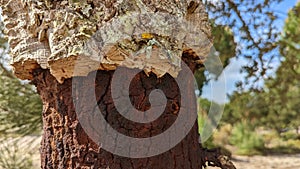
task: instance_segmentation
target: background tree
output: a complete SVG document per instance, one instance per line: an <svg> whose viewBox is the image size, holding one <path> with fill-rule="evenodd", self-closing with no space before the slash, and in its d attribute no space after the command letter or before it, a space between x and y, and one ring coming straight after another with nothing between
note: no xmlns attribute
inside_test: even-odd
<svg viewBox="0 0 300 169"><path fill-rule="evenodd" d="M194 109L195 92L191 76L184 75L187 79L181 80L188 95L181 93L174 79L181 65L171 54L179 53L181 58L188 66L190 71L194 72L203 62L203 57L208 55L211 44L211 32L204 6L200 1L196 2L146 1L67 1L37 1L3 0L1 2L5 27L11 49L12 63L16 77L31 80L36 86L44 105L42 114L43 122L43 137L41 151L42 168L137 168L186 168L200 168L205 166L206 161L212 161L214 166L222 166L224 162L219 160L219 154L217 150L209 151L201 147L198 140L197 122L190 122L192 128L182 140L173 148L156 156L147 156L143 158L135 155L131 150L129 154L139 158L122 157L105 150L101 144L108 140L92 140L93 136L98 134L99 130L86 129L84 125L90 124L96 121L96 116L104 116L108 124L120 133L136 138L143 138L157 135L170 127L180 111L190 119L187 113L196 113ZM145 70L132 78L119 82L123 90L117 94L122 94L127 89L123 84L129 81L131 85L128 91L131 103L137 110L144 111L150 109L149 96L150 92L155 89L161 89L166 96L167 100L166 108L160 117L149 124L130 122L118 113L111 93L112 83L112 77L116 74L115 69L120 66L122 77L129 78L131 73L136 67ZM147 22L142 24L139 22L151 19L158 19L144 14L145 10L151 14L159 11L167 15L183 15L186 20L193 23L192 29L202 33L204 38L197 39L201 46L194 50L194 46L190 46L189 41L183 44L172 37L178 35L159 34L142 30L151 24ZM144 31L113 42L115 38L139 29ZM134 153L139 153L141 149L161 149L152 143L148 145L140 145L140 149ZM153 30L166 23L161 20L156 20ZM154 55L160 47L169 55ZM105 135L114 137L112 143L119 141L111 132ZM130 146L123 147L130 150L136 142L129 142ZM146 55L144 49L148 51L149 47L155 52ZM137 20L130 13L137 13L141 19ZM102 114L95 112L95 105L101 110ZM91 100L94 93L97 97L96 103ZM174 25L182 31L184 31L182 25ZM184 101L192 101L185 105L181 105ZM89 121L83 124L79 119ZM107 53L103 54L104 49L109 49ZM76 60L82 60L78 66ZM89 90L94 86L95 90ZM136 56L131 53L140 54ZM96 79L92 79L95 74ZM125 104L122 108L127 108ZM100 136L105 134L101 132ZM119 95L118 99L123 96Z"/></svg>
<svg viewBox="0 0 300 169"><path fill-rule="evenodd" d="M219 57L222 64L221 66L214 66L217 67L221 67L225 68L229 65L230 61L230 59L236 56L236 49L237 45L235 41L234 40L234 36L230 27L225 25L219 25L215 23L215 20L211 19L210 21L212 28L212 35L214 39L214 50L217 52L213 54ZM209 81L217 79L222 71L218 70L214 72L210 72L205 68L199 68L195 73L195 77L197 82L199 93L200 96L202 93L202 89L205 84L208 84ZM218 63L213 60L208 64L212 65L216 65ZM208 74L216 75L209 78Z"/></svg>
<svg viewBox="0 0 300 169"><path fill-rule="evenodd" d="M276 55L276 52L271 52L279 48L273 43L277 41L279 33L279 28L275 26L274 22L279 19L278 12L272 10L272 6L281 2L283 0L270 1L266 0L254 1L243 1L221 0L217 2L213 1L205 1L205 3L210 15L212 27L212 34L214 38L214 46L219 53L219 55L224 67L228 65L230 59L235 57L242 58L248 58L249 65L244 68L244 71L248 72L249 78L254 76L259 77L267 77L264 73L270 70L264 70L267 68L272 68L272 62L278 60L279 55ZM206 79L208 71L205 75L205 69L200 69L195 73L200 93L202 88L210 79ZM266 32L261 32L256 30L262 30L262 27ZM247 85L239 82L239 86ZM264 65L265 68L261 69L259 67ZM273 53L270 55L264 55L264 54ZM257 76L261 73L264 76ZM2 37L2 41L6 41ZM3 64L3 56L1 61ZM258 70L260 73L256 74ZM249 82L247 84L254 84ZM2 68L3 70L7 70Z"/></svg>
<svg viewBox="0 0 300 169"><path fill-rule="evenodd" d="M0 59L0 136L4 137L10 135L26 135L35 133L41 131L42 122L41 117L42 104L40 99L36 92L35 88L27 82L22 82L16 78L8 67L9 62L9 58L7 54L8 47L7 40L4 36L2 32L3 28L3 24L1 24L0 43L1 52Z"/></svg>
<svg viewBox="0 0 300 169"><path fill-rule="evenodd" d="M300 42L298 34L300 34L299 25L300 18L299 14L300 8L299 2L289 13L284 28L282 35L278 44L280 51L282 61L280 66L277 70L275 76L266 80L265 84L262 90L249 91L245 92L235 92L230 98L230 103L226 106L223 120L232 123L242 118L247 119L256 124L261 126L265 126L269 128L274 129L280 133L283 129L291 127L292 128L296 128L300 125L299 118L299 107L300 103L298 98L300 97L299 92L300 78L300 65L299 67L300 57L299 53L300 49L299 47Z"/></svg>
<svg viewBox="0 0 300 169"><path fill-rule="evenodd" d="M277 62L280 56L278 53L278 47L276 43L280 34L280 29L276 24L276 20L281 19L278 12L273 10L273 6L283 1L284 0L273 0L275 1L263 0L254 1L240 0L238 1L228 0L210 1L204 1L210 14L210 18L214 19L216 24L221 25L226 25L231 28L237 44L236 53L236 58L246 58L249 63L248 65L244 66L242 71L246 73L247 77L245 83L239 83L238 87L246 86L254 89L262 87L257 83L262 78L267 78L273 73L274 69L272 65L273 62Z"/></svg>
<svg viewBox="0 0 300 169"><path fill-rule="evenodd" d="M7 40L2 33L3 25L1 21L0 32L0 97L0 168L7 169L15 168L24 169L35 168L39 166L35 161L36 153L38 153L40 133L42 128L41 114L42 108L42 104L40 98L37 94L35 88L27 82L21 81L14 76L10 68L9 63L10 59L8 53L8 47Z"/></svg>
<svg viewBox="0 0 300 169"><path fill-rule="evenodd" d="M300 119L299 115L300 111L300 102L298 98L300 97L300 37L299 39L300 31L300 3L298 3L293 9L289 11L288 18L286 21L281 39L279 44L280 46L280 52L282 56L282 62L276 73L275 79L271 79L266 82L266 87L265 91L268 97L266 97L269 110L268 115L277 117L273 120L278 124L278 128L282 129L288 127L292 127L297 128L300 124ZM270 123L268 126L275 125Z"/></svg>
<svg viewBox="0 0 300 169"><path fill-rule="evenodd" d="M221 60L223 60L225 67L228 63L229 58L237 56L244 58L248 58L251 64L250 64L243 69L248 73L249 81L255 82L260 76L265 78L271 73L267 70L272 69L272 61L278 59L277 55L269 54L278 49L275 43L278 36L278 30L274 23L278 16L272 11L272 5L282 1L267 1L269 0L261 1L236 1L226 0L216 3L211 3L212 1L207 2L208 8L211 14L212 22L216 23L214 26L213 33L215 36L215 46L220 53ZM262 100L266 96L252 96L251 92L243 97L252 100L250 104L255 105L263 102L256 103L256 100ZM203 70L196 74L200 88L203 81L208 81L204 75L205 73ZM246 117L250 117L255 120L255 119L259 118L259 113L250 114ZM233 116L238 118L241 113L238 114L239 110L231 111L237 114ZM250 109L251 105L245 101L242 105L244 105ZM254 30L261 30L262 28L269 31L263 32L252 31ZM51 4L46 4L47 8L52 8ZM20 122L13 126L17 126L21 124ZM2 104L6 106L10 104L6 103ZM251 13L251 18L247 15ZM79 3L78 9L81 8ZM241 32L241 36L237 34ZM31 90L30 86L27 90ZM12 96L16 94L12 92ZM264 108L263 105L258 106ZM235 48L237 52L235 55ZM288 107L295 107L294 105ZM257 110L253 110L254 113ZM6 99L11 99L7 97Z"/></svg>

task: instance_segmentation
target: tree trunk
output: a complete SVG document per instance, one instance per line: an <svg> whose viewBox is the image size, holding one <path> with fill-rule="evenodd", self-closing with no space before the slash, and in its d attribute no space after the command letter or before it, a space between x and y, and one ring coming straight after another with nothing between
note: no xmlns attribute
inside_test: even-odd
<svg viewBox="0 0 300 169"><path fill-rule="evenodd" d="M198 142L199 137L196 120L189 116L196 115L194 85L193 78L186 76L183 87L175 80L180 73L184 76L181 63L185 62L192 73L202 63L209 52L212 45L207 15L201 1L151 1L143 0L121 1L110 0L102 1L67 1L29 0L25 1L17 0L1 0L5 30L11 48L12 64L17 78L31 80L35 84L43 102L43 137L41 149L42 168L74 168L133 169L194 169L203 167L206 161L213 161L213 165L220 166L218 152L203 150ZM79 119L84 119L89 122L97 122L97 108L100 110L107 123L116 131L130 137L139 139L158 136L168 130L182 113L183 117L190 119L191 130L169 150L140 158L133 153L139 153L139 148L135 149L130 156L119 156L106 150L102 145L103 139L93 139L104 134L97 130L85 127ZM148 123L139 123L130 121L121 115L116 109L111 90L114 72L118 67L122 69L120 77L126 77L137 68L143 70L132 79L129 89L130 104L140 111L146 111L150 108L149 95L154 89L160 89L167 98L165 110L157 119ZM159 150L159 146L153 145L139 145L141 150L148 148L150 153L155 148ZM170 137L162 141L164 145L172 144L176 137ZM189 127L183 126L173 132L184 131ZM91 98L92 94L96 96L95 103ZM185 88L186 94L181 93L181 88ZM181 106L182 101L187 101L187 105ZM122 148L130 150L131 146ZM132 146L137 142L131 142Z"/></svg>
<svg viewBox="0 0 300 169"><path fill-rule="evenodd" d="M201 147L198 141L199 135L196 121L190 132L180 143L170 150L162 154L153 157L145 158L128 158L118 156L104 150L91 140L80 125L76 115L72 100L72 79L65 80L63 84L59 84L51 74L47 71L41 70L33 81L36 86L44 104L43 116L44 130L41 152L42 156L42 168L81 168L140 169L144 168L167 169L193 169L200 168L204 164L201 160ZM75 78L82 78L83 82L77 90L83 91L88 90L91 86L95 86L95 92L98 99L98 105L109 124L118 131L132 137L147 137L159 134L171 126L176 119L176 114L179 110L179 103L180 95L176 83L170 75L166 75L159 79L152 73L149 78L144 72L139 73L132 81L130 89L130 97L133 105L141 110L146 110L149 106L148 96L143 94L148 93L152 90L157 88L164 91L168 99L166 109L162 115L156 120L148 124L139 124L128 121L117 112L112 103L111 93L109 91L113 71L98 71L96 77L95 84L91 80L91 74L87 77L72 77ZM123 71L125 76L130 69L128 69ZM88 101L81 104L95 104ZM193 94L194 90L192 86L189 91ZM190 99L195 99L195 96L191 94ZM120 125L125 123L125 127Z"/></svg>

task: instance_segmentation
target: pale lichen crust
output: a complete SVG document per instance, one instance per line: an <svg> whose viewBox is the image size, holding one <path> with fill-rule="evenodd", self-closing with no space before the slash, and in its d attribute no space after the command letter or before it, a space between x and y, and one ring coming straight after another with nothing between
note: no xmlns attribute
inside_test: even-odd
<svg viewBox="0 0 300 169"><path fill-rule="evenodd" d="M182 52L186 50L192 50L198 57L195 62L202 63L209 52L212 45L207 15L201 2L186 0L166 0L158 1L136 0L127 1L119 0L92 1L88 0L63 0L59 1L41 0L0 0L5 28L5 33L9 39L10 53L13 59L12 63L16 76L22 79L32 79L34 70L38 68L49 69L60 83L65 79L74 76L83 76L94 70L113 70L120 66L143 69L146 73L154 72L158 77L168 73L175 78L180 70Z"/></svg>

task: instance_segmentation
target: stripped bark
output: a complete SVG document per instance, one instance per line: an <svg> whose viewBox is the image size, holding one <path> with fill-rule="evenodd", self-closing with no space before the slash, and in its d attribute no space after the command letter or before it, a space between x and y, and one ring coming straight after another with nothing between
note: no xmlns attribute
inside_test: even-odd
<svg viewBox="0 0 300 169"><path fill-rule="evenodd" d="M210 50L212 43L208 18L203 5L200 0L195 1L159 0L134 0L130 1L114 0L85 0L81 1L73 0L1 0L0 4L2 8L5 32L8 37L11 49L12 63L15 75L21 79L31 80L35 84L44 104L43 113L43 137L41 149L42 168L73 168L148 169L195 169L203 166L211 155L204 150L198 142L199 135L196 121L187 136L176 146L167 152L153 157L136 159L117 156L104 150L91 140L80 124L76 113L74 109L72 91L72 79L81 77L83 81L76 90L84 91L94 86L98 103L98 107L103 113L108 123L118 131L132 137L147 137L159 134L172 125L180 108L180 93L174 80L181 68L180 60L184 61L193 72L202 65ZM110 93L111 80L114 70L120 66L125 67L123 73L125 77L134 67L145 71L138 74L131 83L130 94L132 105L143 112L149 108L148 94L154 89L159 89L163 90L168 99L165 111L158 119L148 124L138 124L128 121L115 110ZM170 24L178 30L172 33L172 30L160 28L165 22L156 18L149 18L149 13L153 16L159 12L163 16L172 16ZM142 24L143 28L134 36L130 36L120 40L118 38L124 34L128 34L128 30L135 30L144 19L152 19L156 21L154 25ZM188 86L189 100L195 100L194 89L192 79ZM84 109L84 104L94 104L88 100L81 103L83 112L92 113ZM186 21L187 25L182 25L175 22L180 17ZM169 55L155 55L158 49L162 49ZM144 32L149 25L156 32ZM91 74L97 72L96 81L91 80ZM145 50L150 48L154 51L149 56ZM138 19L128 16L128 13L135 13ZM185 26L192 30L184 31ZM144 53L138 56L132 53ZM82 94L81 98L90 98ZM103 45L110 41L111 45ZM124 24L124 19L130 24ZM197 46L192 43L196 40Z"/></svg>

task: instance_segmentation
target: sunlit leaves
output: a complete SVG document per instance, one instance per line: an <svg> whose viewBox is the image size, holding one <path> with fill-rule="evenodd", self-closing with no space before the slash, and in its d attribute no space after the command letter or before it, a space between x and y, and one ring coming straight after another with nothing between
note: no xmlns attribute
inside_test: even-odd
<svg viewBox="0 0 300 169"><path fill-rule="evenodd" d="M300 17L299 13L295 13L295 11L300 11L300 2L294 9L289 12L289 16L285 24L283 33L279 43L280 52L282 56L282 63L276 72L276 76L265 81L265 85L262 91L254 91L254 90L242 93L236 92L230 97L230 102L225 109L224 120L233 123L243 118L249 120L256 125L265 126L275 129L279 132L283 129L288 128L297 128L300 124L300 81L300 49L298 48L300 45Z"/></svg>
<svg viewBox="0 0 300 169"><path fill-rule="evenodd" d="M205 0L210 17L215 20L217 25L225 25L229 26L233 33L237 45L236 52L237 50L236 56L248 59L249 63L248 65L244 66L243 71L247 73L246 83L251 87L262 78L267 78L271 75L268 70L275 68L270 63L279 58L277 41L280 34L280 27L276 26L276 22L279 18L279 15L271 8L276 4L282 2L282 0L275 0L271 1L267 0L259 0L255 1L243 0L223 0L215 1Z"/></svg>

